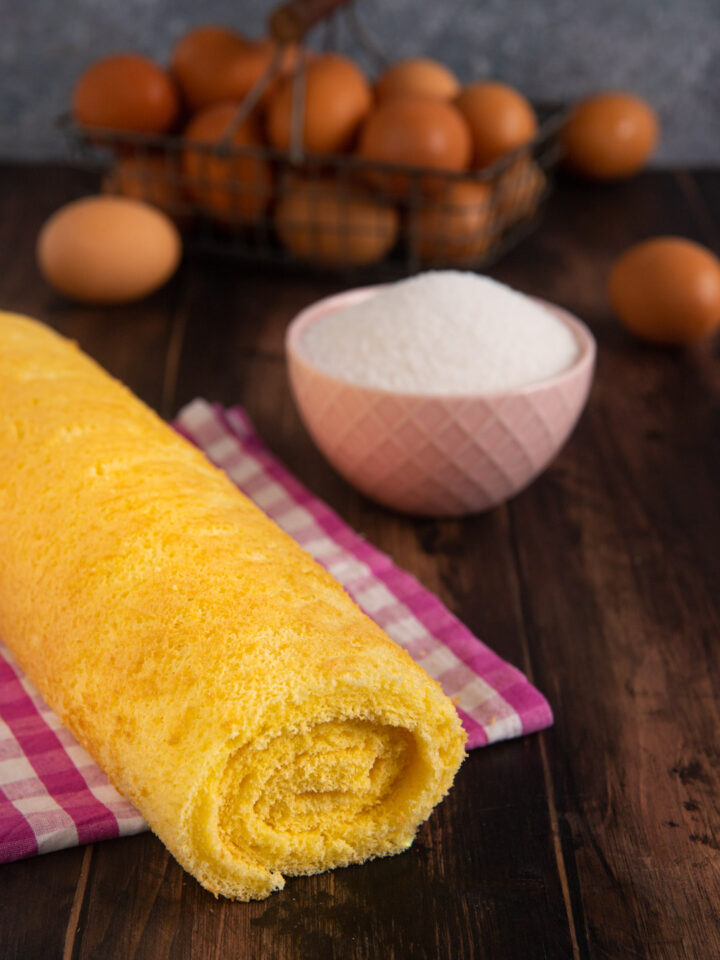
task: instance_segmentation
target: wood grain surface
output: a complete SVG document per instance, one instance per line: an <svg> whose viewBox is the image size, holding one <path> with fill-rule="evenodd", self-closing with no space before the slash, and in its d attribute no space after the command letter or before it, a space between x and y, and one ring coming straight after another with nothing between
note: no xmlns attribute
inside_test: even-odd
<svg viewBox="0 0 720 960"><path fill-rule="evenodd" d="M299 421L289 393L282 349L285 326L299 308L346 285L344 280L190 256L169 286L140 305L102 310L72 305L47 290L34 266L34 240L42 220L62 202L94 190L95 175L63 168L0 166L0 306L37 315L71 337L166 417L195 396L245 405L266 441L299 477L369 539L416 575L496 650L529 673L555 708L556 726L542 734L473 752L462 768L455 787L404 855L289 883L265 902L244 904L215 900L178 866L150 833L0 866L0 956L5 960L245 960L410 958L711 960L720 956L720 414L720 362L717 339L683 351L660 350L632 341L610 315L604 288L609 264L628 244L652 234L678 233L715 246L720 242L720 173L653 173L613 187L561 183L540 230L491 271L497 278L573 310L590 324L599 341L598 373L587 410L569 445L536 484L503 508L464 520L415 520L387 512L359 496L323 462Z"/></svg>

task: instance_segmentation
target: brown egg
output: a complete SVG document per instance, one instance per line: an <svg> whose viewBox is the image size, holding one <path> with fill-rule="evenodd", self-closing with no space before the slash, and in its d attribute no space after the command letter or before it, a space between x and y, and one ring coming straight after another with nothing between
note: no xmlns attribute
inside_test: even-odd
<svg viewBox="0 0 720 960"><path fill-rule="evenodd" d="M496 82L481 82L464 87L456 100L456 104L467 122L472 133L474 152L474 165L478 168L483 168L509 152L533 140L537 133L537 118L529 101L518 91L504 84Z"/></svg>
<svg viewBox="0 0 720 960"><path fill-rule="evenodd" d="M37 244L38 265L47 282L61 293L78 301L99 304L124 303L144 297L165 283L177 268L181 254L180 236L174 224L160 211L146 204L131 199L105 196L84 198L67 204L52 215L41 229Z"/></svg>
<svg viewBox="0 0 720 960"><path fill-rule="evenodd" d="M179 40L172 53L171 68L188 106L194 111L219 102L243 100L258 81L270 68L277 46L270 40L252 41L233 31L221 27L205 26L191 31ZM279 73L283 75L295 65L296 49L289 46L283 53ZM260 100L261 106L266 103L273 83Z"/></svg>
<svg viewBox="0 0 720 960"><path fill-rule="evenodd" d="M627 177L641 170L655 149L659 139L659 126L656 114L646 101L633 95L620 92L597 94L581 102L576 106L563 130L561 140L564 150L563 162L567 169L582 176L599 180L611 180Z"/></svg>
<svg viewBox="0 0 720 960"><path fill-rule="evenodd" d="M411 58L393 64L382 73L374 85L377 102L383 102L392 97L404 95L414 95L446 100L451 100L459 93L460 85L455 75L444 65L431 59L423 58Z"/></svg>
<svg viewBox="0 0 720 960"><path fill-rule="evenodd" d="M188 191L196 202L207 209L223 223L252 223L263 216L271 196L272 178L270 166L263 158L252 154L232 154L226 157L219 156L215 150L194 149L190 147L183 152L181 164ZM199 144L216 145L222 142L237 113L238 103L225 103L207 107L192 118L184 133L185 139ZM261 142L255 123L247 119L234 133L231 140L232 148L259 147Z"/></svg>
<svg viewBox="0 0 720 960"><path fill-rule="evenodd" d="M341 152L350 147L360 125L370 109L372 102L372 93L368 82L359 67L349 59L335 54L321 54L310 60L305 69L304 119L302 132L304 149L309 153L326 154ZM288 150L291 142L291 123L294 77L288 76L278 84L269 101L267 115L267 132L270 143L279 150Z"/></svg>
<svg viewBox="0 0 720 960"><path fill-rule="evenodd" d="M676 237L658 237L639 243L628 250L614 263L609 280L609 295L613 308L625 326L638 337L658 344L681 344L695 341L720 326L720 261L710 250L687 239Z"/></svg>
<svg viewBox="0 0 720 960"><path fill-rule="evenodd" d="M170 69L182 92L187 105L194 111L213 103L228 99L240 99L227 90L233 85L233 66L242 59L248 41L236 32L218 26L202 26L192 30L179 39L172 51Z"/></svg>
<svg viewBox="0 0 720 960"><path fill-rule="evenodd" d="M498 224L502 229L535 214L546 187L547 179L539 165L529 155L520 155L496 178L494 186L494 208L496 212Z"/></svg>
<svg viewBox="0 0 720 960"><path fill-rule="evenodd" d="M370 115L361 132L358 153L364 160L396 165L431 168L458 173L466 169L470 161L471 143L469 129L458 111L451 103L420 97L395 97L378 106ZM443 178L426 175L415 178L405 173L389 173L374 171L367 178L382 190L399 197L409 195L416 188L422 192L437 192L444 188Z"/></svg>
<svg viewBox="0 0 720 960"><path fill-rule="evenodd" d="M426 201L411 222L410 242L413 250L423 262L433 262L451 265L466 265L482 257L488 250L493 240L492 189L488 184L467 180L453 181L442 196Z"/></svg>
<svg viewBox="0 0 720 960"><path fill-rule="evenodd" d="M364 194L360 189L331 180L321 179L302 180L298 178L292 181L278 202L275 214L276 230L282 242L295 257L317 264L334 267L364 265L380 260L394 246L398 232L398 217L393 207L383 204Z"/></svg>
<svg viewBox="0 0 720 960"><path fill-rule="evenodd" d="M166 72L145 57L127 54L119 54L97 61L82 74L74 89L72 101L72 114L78 125L147 133L163 133L168 131L176 121L179 110L179 100L175 86Z"/></svg>
<svg viewBox="0 0 720 960"><path fill-rule="evenodd" d="M123 196L146 202L158 207L170 215L177 214L182 204L182 192L180 184L181 174L175 155L148 155L146 156L127 156L119 160L103 179L102 188L103 193Z"/></svg>

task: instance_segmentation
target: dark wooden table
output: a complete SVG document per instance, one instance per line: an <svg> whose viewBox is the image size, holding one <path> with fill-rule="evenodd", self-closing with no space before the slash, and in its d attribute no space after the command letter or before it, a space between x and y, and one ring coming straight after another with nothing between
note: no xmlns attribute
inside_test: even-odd
<svg viewBox="0 0 720 960"><path fill-rule="evenodd" d="M34 267L33 246L40 223L61 202L94 189L93 175L60 168L0 167L0 306L41 317L78 342L166 417L195 396L245 405L274 451L345 519L422 580L497 651L525 670L550 699L557 721L549 732L474 752L464 765L451 794L422 829L412 850L400 856L311 878L297 878L267 901L246 904L215 900L178 866L151 834L67 850L0 867L0 956L5 960L324 958L438 958L500 960L547 958L716 958L720 956L720 502L720 365L716 339L684 351L660 350L634 342L612 320L603 286L612 259L630 243L658 232L685 235L719 248L720 174L653 173L611 188L562 183L540 230L491 272L500 279L571 309L591 325L599 341L598 373L587 411L566 450L531 488L503 508L461 521L414 520L389 513L364 500L333 473L313 447L290 401L282 348L283 328L300 307L345 285L343 281L191 257L168 288L139 305L103 310L73 306L48 291Z"/></svg>

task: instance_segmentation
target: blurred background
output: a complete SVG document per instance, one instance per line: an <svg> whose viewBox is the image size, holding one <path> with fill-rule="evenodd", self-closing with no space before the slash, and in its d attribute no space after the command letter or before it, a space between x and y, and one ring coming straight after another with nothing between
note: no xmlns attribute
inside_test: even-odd
<svg viewBox="0 0 720 960"><path fill-rule="evenodd" d="M464 81L488 76L511 83L538 102L563 103L601 89L625 88L647 98L659 113L664 134L653 165L711 165L720 160L720 3L716 0L609 0L579 4L573 0L533 0L529 2L450 0L362 0L357 6L360 24L379 49L392 59L424 54L446 62ZM127 0L120 4L110 0L34 0L30 5L11 0L0 0L0 77L0 157L20 159L57 159L68 155L70 147L53 123L68 108L72 87L79 73L92 61L110 52L132 50L166 62L174 42L191 26L216 22L259 36L274 5L268 0L248 0L233 4L217 0ZM348 32L333 39L335 47L364 59Z"/></svg>

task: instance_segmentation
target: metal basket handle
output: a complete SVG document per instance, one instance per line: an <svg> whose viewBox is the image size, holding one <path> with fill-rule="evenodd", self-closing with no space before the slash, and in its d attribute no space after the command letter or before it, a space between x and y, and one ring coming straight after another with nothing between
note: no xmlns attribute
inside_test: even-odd
<svg viewBox="0 0 720 960"><path fill-rule="evenodd" d="M327 17L339 8L348 4L352 0L288 0L275 9L270 15L268 21L268 30L271 38L280 44L301 43L308 31L316 24Z"/></svg>

